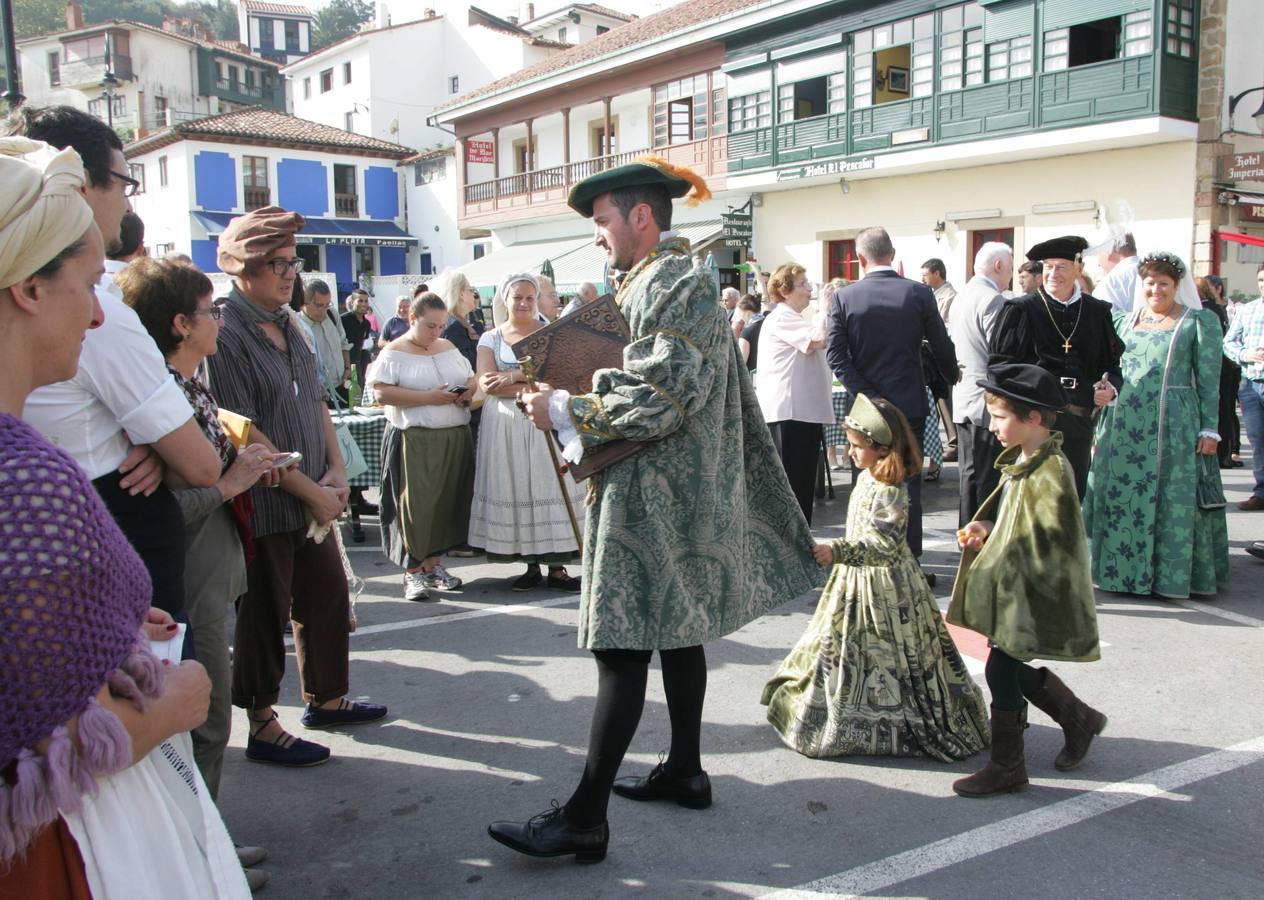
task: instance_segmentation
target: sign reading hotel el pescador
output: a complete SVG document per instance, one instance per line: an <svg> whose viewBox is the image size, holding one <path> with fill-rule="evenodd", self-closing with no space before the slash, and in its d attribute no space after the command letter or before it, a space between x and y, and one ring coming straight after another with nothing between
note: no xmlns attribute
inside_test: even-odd
<svg viewBox="0 0 1264 900"><path fill-rule="evenodd" d="M835 160L818 163L812 163L779 170L777 174L777 182L798 180L823 176L842 175L853 172L871 170L875 167L874 157L867 156L848 160Z"/></svg>

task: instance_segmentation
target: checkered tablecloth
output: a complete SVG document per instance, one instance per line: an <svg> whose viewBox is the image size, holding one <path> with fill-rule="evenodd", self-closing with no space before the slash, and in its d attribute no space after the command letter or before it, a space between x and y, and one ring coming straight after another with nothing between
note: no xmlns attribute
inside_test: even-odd
<svg viewBox="0 0 1264 900"><path fill-rule="evenodd" d="M845 447L847 443L845 432L842 422L849 409L850 401L846 389L840 386L832 386L832 403L836 421L835 425L827 425L824 429L825 446L830 447Z"/></svg>
<svg viewBox="0 0 1264 900"><path fill-rule="evenodd" d="M387 423L385 415L365 415L358 413L332 412L331 417L335 425L345 423L359 446L368 466L366 471L349 482L351 488L375 488L380 486L381 474L381 450L385 428Z"/></svg>

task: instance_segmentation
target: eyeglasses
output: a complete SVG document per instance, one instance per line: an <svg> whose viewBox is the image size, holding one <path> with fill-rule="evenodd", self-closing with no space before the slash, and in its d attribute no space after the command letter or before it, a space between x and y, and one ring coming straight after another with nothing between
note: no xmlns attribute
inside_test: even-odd
<svg viewBox="0 0 1264 900"><path fill-rule="evenodd" d="M124 195L129 198L135 196L139 191L141 186L141 182L129 176L110 170L110 174L124 183Z"/></svg>
<svg viewBox="0 0 1264 900"><path fill-rule="evenodd" d="M216 321L221 320L223 311L221 306L216 305L211 307L210 309L196 309L192 315L205 315Z"/></svg>
<svg viewBox="0 0 1264 900"><path fill-rule="evenodd" d="M276 276L281 277L285 276L291 270L296 273L302 272L304 267L304 259L300 258L288 259L290 260L278 259L267 260L267 265Z"/></svg>

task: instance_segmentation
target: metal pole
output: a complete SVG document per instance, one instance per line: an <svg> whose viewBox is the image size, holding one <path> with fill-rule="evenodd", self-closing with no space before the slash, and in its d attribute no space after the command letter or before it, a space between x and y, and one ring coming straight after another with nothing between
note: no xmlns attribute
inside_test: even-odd
<svg viewBox="0 0 1264 900"><path fill-rule="evenodd" d="M555 444L556 437L551 430L544 435L563 500L577 545L578 551L582 558L583 550L583 539L566 481L566 473L568 468L559 458ZM536 373L536 366L530 355L518 360L527 379L528 390L533 391L537 390ZM519 400L519 408L526 414L525 404Z"/></svg>
<svg viewBox="0 0 1264 900"><path fill-rule="evenodd" d="M10 110L18 108L25 98L21 91L20 76L16 46L12 0L0 0L0 28L3 28L4 48L4 58L7 81L6 91L0 96L8 102Z"/></svg>

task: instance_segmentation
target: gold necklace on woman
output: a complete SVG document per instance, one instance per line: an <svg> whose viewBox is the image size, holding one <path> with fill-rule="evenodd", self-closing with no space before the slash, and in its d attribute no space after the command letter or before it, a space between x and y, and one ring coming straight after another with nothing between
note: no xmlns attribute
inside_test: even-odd
<svg viewBox="0 0 1264 900"><path fill-rule="evenodd" d="M1084 306L1082 299L1076 320L1069 333L1064 333L1053 316L1049 298L1042 285L1038 290L1050 320L1058 334L1063 338L1062 348L1068 355L1072 348L1071 340L1079 326Z"/></svg>

